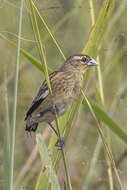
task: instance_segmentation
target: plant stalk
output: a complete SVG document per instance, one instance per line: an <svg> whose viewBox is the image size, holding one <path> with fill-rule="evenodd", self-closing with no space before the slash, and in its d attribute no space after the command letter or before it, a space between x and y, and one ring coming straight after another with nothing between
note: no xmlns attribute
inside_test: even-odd
<svg viewBox="0 0 127 190"><path fill-rule="evenodd" d="M13 183L14 167L14 156L15 140L15 136L16 120L16 112L17 102L17 98L18 82L18 78L19 68L19 64L20 48L21 35L22 23L22 17L23 13L22 15L23 9L23 0L21 0L20 3L20 9L19 18L18 35L17 47L16 62L15 74L14 85L14 96L13 109L12 126L12 135L11 139L10 154L10 166L9 183L9 190L13 190Z"/></svg>

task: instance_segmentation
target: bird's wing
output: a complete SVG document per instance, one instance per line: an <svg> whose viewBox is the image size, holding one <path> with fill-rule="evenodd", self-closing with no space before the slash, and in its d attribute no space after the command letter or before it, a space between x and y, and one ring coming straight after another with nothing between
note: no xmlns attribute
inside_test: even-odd
<svg viewBox="0 0 127 190"><path fill-rule="evenodd" d="M49 93L48 84L47 86L46 80L45 80L40 87L40 88L37 94L33 100L31 105L28 110L26 114L25 121L28 117L28 116L32 114L43 101L48 95ZM54 72L49 75L50 80L59 72L57 71Z"/></svg>

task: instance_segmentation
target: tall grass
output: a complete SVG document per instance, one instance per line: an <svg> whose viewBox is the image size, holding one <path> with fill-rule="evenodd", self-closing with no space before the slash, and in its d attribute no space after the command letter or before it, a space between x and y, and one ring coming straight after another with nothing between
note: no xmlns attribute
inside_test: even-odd
<svg viewBox="0 0 127 190"><path fill-rule="evenodd" d="M115 160L118 160L121 152L127 144L127 134L122 128L125 124L124 112L126 113L123 104L121 113L116 119L113 114L117 112L116 109L119 103L126 94L126 78L118 87L114 97L112 92L116 91L116 82L113 91L107 84L112 77L119 81L123 81L124 65L120 65L126 52L126 48L121 48L117 49L114 41L110 41L108 34L117 31L112 31L115 25L119 20L121 15L126 9L124 1L120 6L117 0L116 5L116 9L114 10L115 0L104 0L103 4L97 4L93 1L89 0L90 5L90 9L87 1L82 1L82 6L77 9L78 5L72 7L69 12L65 13L58 20L57 16L50 20L52 13L57 15L57 11L64 12L65 6L57 10L53 8L45 10L41 9L42 5L35 1L30 0L25 2L25 8L23 12L23 0L20 3L20 15L18 23L18 42L16 46L12 35L8 34L7 37L4 32L0 31L0 36L3 42L7 42L11 52L17 46L16 65L16 70L14 74L14 95L12 104L11 86L13 78L12 75L9 81L5 74L4 80L3 97L3 116L4 152L3 156L4 160L4 189L13 189L13 182L15 182L15 190L23 188L40 190L43 189L62 189L66 181L66 187L68 189L93 189L93 184L95 189L99 189L101 185L97 180L100 175L103 185L105 177L106 181L102 188L105 190L107 186L112 190L122 188L125 183L124 177L120 179L118 171L115 164ZM20 145L20 151L17 151L15 144L16 118L24 127L23 119L26 108L33 97L31 87L34 88L34 82L39 79L35 72L31 75L31 71L33 72L34 66L43 73L47 81L50 92L52 96L49 75L59 63L66 59L64 53L68 55L72 53L80 49L82 53L88 54L95 58L99 55L99 66L93 75L90 69L84 77L84 84L82 93L69 111L65 115L58 119L56 114L57 129L59 132L59 138L64 137L66 142L65 151L58 151L54 145L57 139L56 135L52 134L48 142L48 130L45 130L42 136L37 134L36 139L37 145L32 142L34 137L27 139L27 144L23 131L23 127L19 127L17 131L18 136L16 140ZM83 39L78 41L73 38L72 49L69 49L71 43L66 41L68 33L72 35L77 29L84 32L82 36L87 38L87 42ZM30 38L34 38L34 43L38 47L38 51L35 50L35 45L26 43L21 37L22 21L22 14L24 12L23 33ZM19 87L19 105L17 102L17 94L19 79L19 55L22 54L22 60L21 67L23 70ZM113 135L113 142L111 141L111 151L103 133L103 128L107 128L110 132L111 138ZM105 147L110 158L110 162L106 163L109 167L105 172L105 160L101 147ZM87 19L82 17L83 10L89 10L89 23L92 18L92 26L85 23ZM97 134L94 125L99 125L98 129L102 138L104 146L99 137L95 147L94 146ZM11 132L9 125L9 120L11 105L13 105L13 109L12 125ZM88 84L87 98L83 93L92 75L93 85ZM82 25L90 27L88 37L85 33L88 29L82 30ZM117 157L113 157L116 147L118 145ZM78 22L72 23L75 16L79 18ZM86 165L79 163L83 163L87 156L88 158ZM41 161L37 153L37 146L41 157ZM100 159L104 159L102 164L98 166ZM22 39L23 48L19 47ZM109 178L104 174L109 171ZM107 52L103 50L103 47L108 48ZM92 126L89 129L89 135L87 131L88 126ZM94 170L98 170L98 174L94 174ZM26 25L26 21L32 24L32 28L30 24ZM94 119L89 115L89 109ZM29 33L25 30L29 26ZM20 113L16 109L18 104ZM56 24L52 26L51 20ZM16 158L14 161L14 154L16 152ZM14 175L14 163L15 165L15 171L16 175ZM68 31L63 36L63 31ZM93 146L96 150L92 153ZM18 155L21 150L22 156ZM15 9L19 11L18 5ZM64 163L64 170L61 165ZM33 6L29 7L29 2ZM86 146L89 150L87 154ZM117 74L113 73L115 69ZM42 131L39 126L39 132ZM63 177L66 173L66 179ZM113 9L115 14L112 15ZM27 91L28 94L22 93ZM55 67L53 61L56 62ZM25 142L25 146L21 145ZM7 6L12 6L12 3ZM117 143L120 142L120 147ZM24 98L26 102L22 101ZM81 127L85 125L85 128Z"/></svg>
<svg viewBox="0 0 127 190"><path fill-rule="evenodd" d="M7 84L7 75L6 70L4 74L4 78L3 95L3 99L2 97L3 103L3 120L4 122L3 127L4 125L3 130L4 128L3 135L3 140L4 144L3 146L4 156L3 154L4 160L4 181L5 179L3 187L5 189L9 189L9 166L10 150L10 131L9 114L8 101Z"/></svg>
<svg viewBox="0 0 127 190"><path fill-rule="evenodd" d="M20 43L22 24L23 7L23 0L21 0L20 9L19 18L18 35L17 49L16 62L15 72L14 87L14 93L13 106L13 110L12 125L11 138L10 149L10 153L9 170L9 190L13 190L13 184L14 168L14 159L15 143L15 139L16 123L16 116L17 100L18 83L19 61L20 51Z"/></svg>

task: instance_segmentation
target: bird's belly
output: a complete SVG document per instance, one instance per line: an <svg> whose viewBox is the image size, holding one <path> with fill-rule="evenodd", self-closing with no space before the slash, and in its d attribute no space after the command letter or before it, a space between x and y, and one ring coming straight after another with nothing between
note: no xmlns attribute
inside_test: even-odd
<svg viewBox="0 0 127 190"><path fill-rule="evenodd" d="M67 98L65 99L64 99L60 100L62 99L55 101L56 109L58 116L60 116L64 114L71 106L73 102L73 99L71 98Z"/></svg>

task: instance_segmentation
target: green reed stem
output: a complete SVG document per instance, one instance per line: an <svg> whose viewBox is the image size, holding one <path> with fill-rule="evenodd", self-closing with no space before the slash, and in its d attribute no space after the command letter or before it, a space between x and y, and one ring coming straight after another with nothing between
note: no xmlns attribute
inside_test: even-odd
<svg viewBox="0 0 127 190"><path fill-rule="evenodd" d="M20 48L21 31L22 27L22 20L23 4L23 0L21 0L20 5L19 21L18 32L17 50L16 59L15 77L14 82L14 96L13 109L12 126L12 134L10 150L10 166L9 170L10 168L9 181L9 190L13 190L13 184L14 162L14 156L15 140L15 135L16 119L16 114L17 98L18 82L18 78L19 64Z"/></svg>

